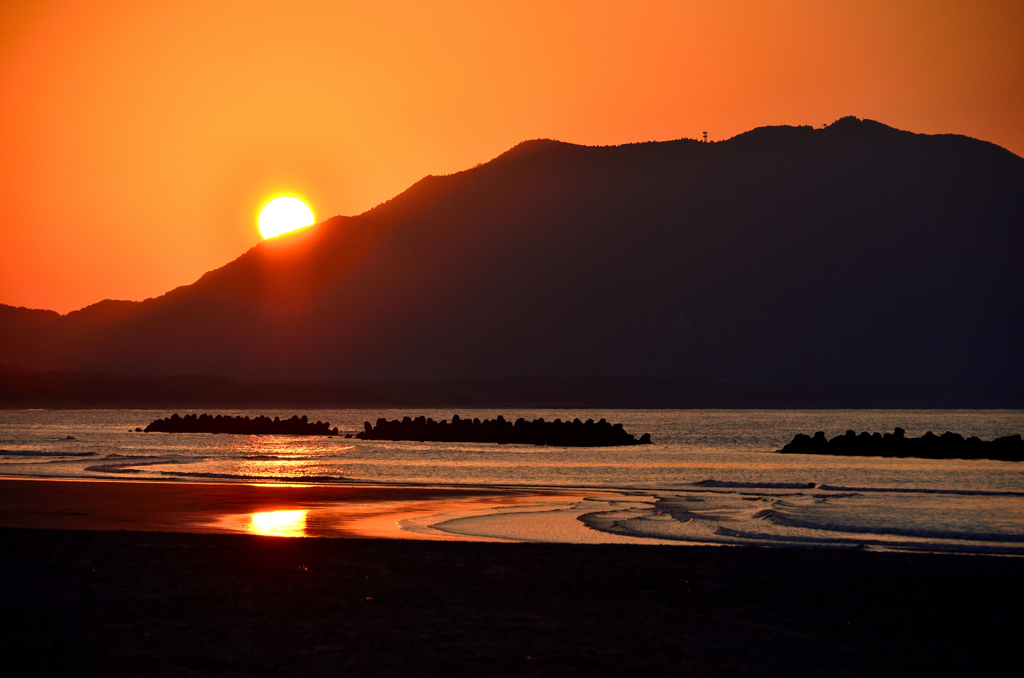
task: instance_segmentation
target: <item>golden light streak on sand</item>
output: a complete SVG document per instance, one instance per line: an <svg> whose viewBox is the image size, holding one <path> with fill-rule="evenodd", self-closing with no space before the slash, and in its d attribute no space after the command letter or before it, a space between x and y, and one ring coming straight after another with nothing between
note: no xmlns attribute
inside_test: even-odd
<svg viewBox="0 0 1024 678"><path fill-rule="evenodd" d="M298 485L112 481L94 480L51 480L0 478L0 527L254 534L270 536L359 537L488 541L485 539L428 530L423 533L403 531L399 522L436 515L473 515L503 506L523 506L552 501L572 502L580 497L580 493L551 490L382 486Z"/></svg>
<svg viewBox="0 0 1024 678"><path fill-rule="evenodd" d="M251 514L248 532L253 534L265 536L298 537L306 537L306 526L307 510L288 510L284 511L259 512Z"/></svg>

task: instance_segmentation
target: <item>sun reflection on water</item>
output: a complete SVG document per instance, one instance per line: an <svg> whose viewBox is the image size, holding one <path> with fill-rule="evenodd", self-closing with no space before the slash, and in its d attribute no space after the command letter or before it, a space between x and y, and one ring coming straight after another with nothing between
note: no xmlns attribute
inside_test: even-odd
<svg viewBox="0 0 1024 678"><path fill-rule="evenodd" d="M252 513L248 531L253 534L267 536L294 537L306 537L306 521L308 510L288 510L284 511L276 511Z"/></svg>

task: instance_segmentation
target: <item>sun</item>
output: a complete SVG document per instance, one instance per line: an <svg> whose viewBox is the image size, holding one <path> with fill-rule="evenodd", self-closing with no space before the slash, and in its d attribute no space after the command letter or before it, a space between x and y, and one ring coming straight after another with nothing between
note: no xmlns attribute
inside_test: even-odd
<svg viewBox="0 0 1024 678"><path fill-rule="evenodd" d="M267 239L311 225L315 222L313 212L304 202L297 198L289 196L273 198L262 209L258 218L258 227L263 238Z"/></svg>

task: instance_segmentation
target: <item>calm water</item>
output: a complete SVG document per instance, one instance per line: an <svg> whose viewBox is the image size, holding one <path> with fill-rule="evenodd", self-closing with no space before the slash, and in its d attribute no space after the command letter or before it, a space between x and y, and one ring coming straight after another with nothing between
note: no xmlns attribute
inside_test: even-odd
<svg viewBox="0 0 1024 678"><path fill-rule="evenodd" d="M775 454L797 433L891 430L899 425L910 435L950 430L987 439L1024 432L1023 411L795 410L790 411L600 410L456 410L461 417L605 418L634 434L651 433L655 445L629 448L549 448L512 445L366 442L353 439L193 434L146 434L130 432L172 412L166 410L0 411L0 476L239 482L371 483L561 487L622 491L620 501L606 499L559 507L545 520L522 510L435 522L437 528L468 535L526 534L526 538L559 540L543 526L555 524L556 513L609 538L652 538L705 543L771 543L984 552L1024 553L1024 464L990 461L851 458ZM453 410L317 410L297 412L263 411L270 416L307 415L347 430L361 430L363 421L423 414L436 420L452 418ZM218 413L255 416L258 410L225 410Z"/></svg>

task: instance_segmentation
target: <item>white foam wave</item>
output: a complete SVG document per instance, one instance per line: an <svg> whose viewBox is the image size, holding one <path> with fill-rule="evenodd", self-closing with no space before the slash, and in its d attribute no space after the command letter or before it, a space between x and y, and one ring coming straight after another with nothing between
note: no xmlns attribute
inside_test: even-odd
<svg viewBox="0 0 1024 678"><path fill-rule="evenodd" d="M863 493L869 492L880 493L936 494L941 494L965 496L1024 496L1024 492L1016 491L961 490L955 489L912 488L902 487L855 487L824 485L818 486L819 490L840 492Z"/></svg>
<svg viewBox="0 0 1024 678"><path fill-rule="evenodd" d="M964 540L986 542L1024 543L1024 534L965 532L902 527L886 525L854 525L838 523L822 523L792 516L774 509L766 509L755 514L753 518L764 520L776 525L813 530L857 534L891 535L936 540Z"/></svg>
<svg viewBox="0 0 1024 678"><path fill-rule="evenodd" d="M256 454L252 454L250 455L242 455L240 459L255 461L305 461L310 459L310 455L278 455Z"/></svg>
<svg viewBox="0 0 1024 678"><path fill-rule="evenodd" d="M327 482L342 482L351 483L356 481L340 476L319 475L285 476L251 475L207 472L167 471L159 471L159 475L181 477L215 479L272 482L314 482L318 483Z"/></svg>
<svg viewBox="0 0 1024 678"><path fill-rule="evenodd" d="M82 457L95 456L96 452L89 451L83 452L59 452L39 450L0 450L0 456L31 457Z"/></svg>
<svg viewBox="0 0 1024 678"><path fill-rule="evenodd" d="M702 494L698 501L684 493L661 494L653 506L636 506L608 511L593 511L579 516L578 520L594 530L620 536L660 539L686 543L832 547L852 547L968 553L1024 554L1024 535L1015 524L985 517L991 514L990 502L1017 502L1017 498L967 497L949 500L959 503L954 510L947 502L930 498L872 496L855 493L778 495L770 492L760 495L691 490ZM950 509L979 519L961 518L952 522L948 520Z"/></svg>
<svg viewBox="0 0 1024 678"><path fill-rule="evenodd" d="M816 483L781 483L747 482L723 481L708 479L703 481L692 483L693 486L719 488L734 488L741 489L745 488L754 489L812 489L816 487Z"/></svg>
<svg viewBox="0 0 1024 678"><path fill-rule="evenodd" d="M157 458L153 461L134 461L122 462L111 464L99 464L86 467L84 470L89 472L110 473L140 473L145 471L135 467L140 467L173 464L183 464L190 463L184 460L166 459Z"/></svg>

